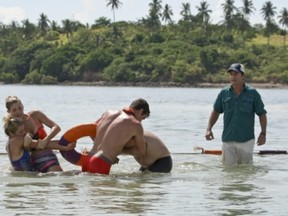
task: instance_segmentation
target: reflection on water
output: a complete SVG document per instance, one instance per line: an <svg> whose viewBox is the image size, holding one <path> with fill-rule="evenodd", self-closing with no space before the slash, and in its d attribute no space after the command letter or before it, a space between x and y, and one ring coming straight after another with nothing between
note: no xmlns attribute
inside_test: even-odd
<svg viewBox="0 0 288 216"><path fill-rule="evenodd" d="M151 204L156 204L160 197L166 197L162 195L166 194L160 186L149 182L149 178L141 178L130 176L130 179L122 178L111 178L99 181L91 181L88 193L90 197L96 196L90 200L90 206L97 208L101 207L102 210L107 213L115 213L119 212L126 213L140 213L144 212L149 209Z"/></svg>
<svg viewBox="0 0 288 216"><path fill-rule="evenodd" d="M271 170L264 164L260 166L222 166L219 162L219 156L207 155L181 155L177 154L172 156L175 162L173 172L169 174L138 173L138 164L129 157L121 157L122 164L113 167L113 174L109 176L86 174L76 170L59 173L42 174L11 172L6 177L2 177L1 190L0 212L4 212L8 215L21 214L37 215L42 214L49 215L88 215L92 213L96 214L121 215L141 215L145 212L154 215L175 215L179 214L188 215L192 212L196 215L253 215L257 214L264 215L271 213L271 206L275 205L275 196L281 192L270 193L268 188L275 187L273 179L268 175L275 175L279 170ZM124 168L130 164L130 169Z"/></svg>
<svg viewBox="0 0 288 216"><path fill-rule="evenodd" d="M214 214L221 215L249 215L262 214L267 213L266 206L258 205L260 200L263 205L263 201L269 203L270 197L267 197L265 193L265 187L253 183L253 179L257 179L265 176L268 172L265 167L259 167L251 165L241 165L239 166L224 166L219 170L221 173L221 175L217 177L221 179L222 183L215 186L215 182L210 182L210 191L208 197L212 202L208 205L211 210ZM217 210L214 209L217 207Z"/></svg>

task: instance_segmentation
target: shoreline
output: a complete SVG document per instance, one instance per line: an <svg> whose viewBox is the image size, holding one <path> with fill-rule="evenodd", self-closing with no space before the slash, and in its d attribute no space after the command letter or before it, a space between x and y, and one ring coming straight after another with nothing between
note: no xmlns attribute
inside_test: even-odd
<svg viewBox="0 0 288 216"><path fill-rule="evenodd" d="M108 86L115 87L170 87L189 88L222 88L227 86L231 84L229 83L201 83L191 84L183 83L163 82L152 82L138 83L129 82L123 83L105 82L99 81L101 82L72 82L62 83L59 85L76 86L101 86L106 87L104 86L110 87ZM247 84L255 88L276 89L287 89L288 85L286 84L272 83L251 83L247 82Z"/></svg>
<svg viewBox="0 0 288 216"><path fill-rule="evenodd" d="M222 88L227 86L231 84L229 83L199 83L191 84L185 83L163 82L128 82L122 83L110 82L99 81L95 82L66 82L54 84L51 84L51 86L55 85L64 86L90 86L111 87L160 87L158 88L165 87L188 88ZM255 88L270 89L286 89L288 88L288 84L272 83L255 83L245 82L249 85ZM10 84L0 83L0 85L28 85L26 86L33 85L37 85L41 86L46 84L26 84L18 83Z"/></svg>

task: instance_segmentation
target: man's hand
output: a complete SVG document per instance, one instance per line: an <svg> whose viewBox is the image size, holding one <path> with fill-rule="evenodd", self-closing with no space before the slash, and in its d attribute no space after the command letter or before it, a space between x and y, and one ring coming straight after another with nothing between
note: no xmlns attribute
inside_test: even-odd
<svg viewBox="0 0 288 216"><path fill-rule="evenodd" d="M206 135L205 136L206 140L210 140L214 139L214 136L212 130L208 130L207 128Z"/></svg>
<svg viewBox="0 0 288 216"><path fill-rule="evenodd" d="M257 140L257 145L260 146L265 144L266 142L266 134L260 133Z"/></svg>

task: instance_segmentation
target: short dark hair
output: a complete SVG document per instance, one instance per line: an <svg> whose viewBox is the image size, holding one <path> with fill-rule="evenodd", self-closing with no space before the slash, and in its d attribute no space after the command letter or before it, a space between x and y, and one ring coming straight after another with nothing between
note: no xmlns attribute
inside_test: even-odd
<svg viewBox="0 0 288 216"><path fill-rule="evenodd" d="M133 101L132 102L129 107L137 110L143 109L143 113L141 113L147 115L147 117L150 115L150 111L148 102L145 100L141 98L140 98L138 99L137 99Z"/></svg>

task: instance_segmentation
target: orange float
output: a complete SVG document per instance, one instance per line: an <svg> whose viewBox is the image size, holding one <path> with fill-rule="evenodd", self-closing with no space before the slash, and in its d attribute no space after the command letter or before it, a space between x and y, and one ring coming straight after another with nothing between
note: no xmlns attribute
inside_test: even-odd
<svg viewBox="0 0 288 216"><path fill-rule="evenodd" d="M88 136L93 138L96 136L96 132L97 124L95 123L89 123L87 124L81 124L73 127L66 131L60 139L59 144L63 146L67 146L70 143L77 142L78 139ZM75 165L82 166L84 161L87 156L87 155L76 151L74 148L73 150L67 151L60 151L61 155L69 162Z"/></svg>

